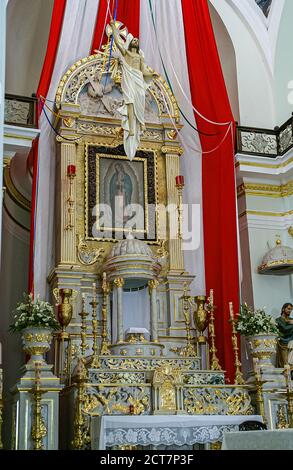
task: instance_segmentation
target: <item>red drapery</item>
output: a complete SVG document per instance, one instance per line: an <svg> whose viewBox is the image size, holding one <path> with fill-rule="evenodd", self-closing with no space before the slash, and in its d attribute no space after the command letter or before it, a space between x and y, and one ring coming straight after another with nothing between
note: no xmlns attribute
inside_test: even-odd
<svg viewBox="0 0 293 470"><path fill-rule="evenodd" d="M140 0L119 0L117 4L117 20L122 22L135 37L139 37L140 11ZM107 0L100 0L96 24L92 45L92 49L91 53L93 54L94 50L98 50L103 37L102 43L107 42L107 38L104 29L105 21L107 25L111 19L109 13L107 17L107 23L106 20L107 7L108 3ZM112 0L110 4L110 8L112 16L114 16L115 6L116 2Z"/></svg>
<svg viewBox="0 0 293 470"><path fill-rule="evenodd" d="M37 99L41 96L46 97L48 92L55 63L63 21L66 4L66 0L55 0L52 13L51 23L46 53L41 75L37 92ZM33 179L32 188L31 211L30 243L30 248L29 283L29 287L28 285L29 292L33 292L34 260L34 241L35 223L37 182L38 160L38 140L34 140L31 152L33 153ZM39 119L41 108L42 107L38 106L37 113L37 118Z"/></svg>
<svg viewBox="0 0 293 470"><path fill-rule="evenodd" d="M237 242L236 207L234 170L234 149L233 140L231 133L219 149L209 154L203 154L202 160L203 212L206 286L207 294L212 287L214 291L214 302L217 307L215 314L216 318L216 344L221 365L227 372L227 377L231 380L234 376L234 356L231 341L231 328L228 322L229 318L229 302L233 300L235 311L238 311L239 301L238 255ZM234 121L230 106L210 17L207 0L182 0L186 48L191 92L194 105L203 115L216 122L223 122ZM212 137L203 135L200 136L203 151L208 151L216 147L221 141L228 127L222 127L211 124L196 115L196 119L199 130L209 134L218 134Z"/></svg>

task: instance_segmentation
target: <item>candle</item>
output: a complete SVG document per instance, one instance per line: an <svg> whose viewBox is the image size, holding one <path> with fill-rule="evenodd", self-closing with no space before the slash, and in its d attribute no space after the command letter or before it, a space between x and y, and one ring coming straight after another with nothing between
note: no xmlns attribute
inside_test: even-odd
<svg viewBox="0 0 293 470"><path fill-rule="evenodd" d="M93 296L96 297L96 283L93 283Z"/></svg>
<svg viewBox="0 0 293 470"><path fill-rule="evenodd" d="M67 175L70 176L76 176L76 166L71 164L67 166Z"/></svg>
<svg viewBox="0 0 293 470"><path fill-rule="evenodd" d="M210 305L213 305L214 301L213 300L213 289L210 289L210 293L209 300Z"/></svg>
<svg viewBox="0 0 293 470"><path fill-rule="evenodd" d="M177 188L178 186L182 186L183 188L184 184L184 176L180 175L176 176L175 179Z"/></svg>
<svg viewBox="0 0 293 470"><path fill-rule="evenodd" d="M233 303L231 302L229 302L230 318L232 322L234 319L233 307Z"/></svg>
<svg viewBox="0 0 293 470"><path fill-rule="evenodd" d="M258 376L260 376L260 372L259 359L257 358L253 358L253 365L256 376L260 377Z"/></svg>

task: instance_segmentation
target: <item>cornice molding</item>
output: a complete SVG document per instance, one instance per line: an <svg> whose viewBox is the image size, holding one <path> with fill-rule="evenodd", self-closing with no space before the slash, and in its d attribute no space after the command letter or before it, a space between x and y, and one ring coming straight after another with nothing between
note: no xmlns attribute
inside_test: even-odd
<svg viewBox="0 0 293 470"><path fill-rule="evenodd" d="M290 197L293 193L293 180L288 183L283 185L260 184L246 183L242 183L237 189L237 194L238 198L245 196L263 197L276 198L283 198Z"/></svg>

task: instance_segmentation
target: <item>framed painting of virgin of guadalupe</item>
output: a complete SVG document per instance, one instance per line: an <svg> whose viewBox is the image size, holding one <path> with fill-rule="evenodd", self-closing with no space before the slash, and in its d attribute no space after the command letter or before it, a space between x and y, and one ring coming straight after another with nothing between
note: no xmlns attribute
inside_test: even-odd
<svg viewBox="0 0 293 470"><path fill-rule="evenodd" d="M121 148L112 149L103 147L89 146L87 150L86 173L87 188L86 201L86 239L95 239L117 240L125 238L130 231L138 238L152 241L156 241L156 208L157 202L155 182L156 172L156 164L154 152L138 152L134 160L130 161Z"/></svg>

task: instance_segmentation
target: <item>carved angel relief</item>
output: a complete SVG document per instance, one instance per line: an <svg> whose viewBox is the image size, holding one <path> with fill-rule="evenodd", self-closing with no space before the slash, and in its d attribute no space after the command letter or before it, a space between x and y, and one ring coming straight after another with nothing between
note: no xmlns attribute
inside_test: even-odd
<svg viewBox="0 0 293 470"><path fill-rule="evenodd" d="M78 255L78 259L80 263L88 266L95 264L98 260L100 260L105 250L101 248L97 249L90 248L80 234L79 236L78 234L78 245L77 249Z"/></svg>

